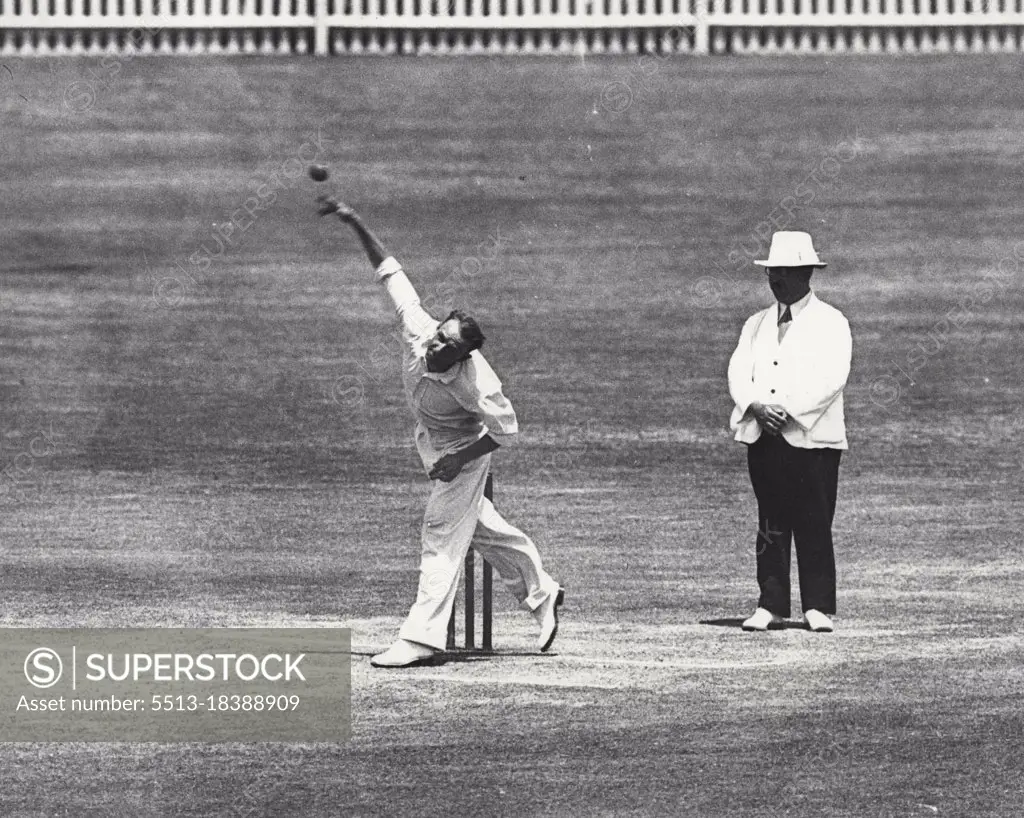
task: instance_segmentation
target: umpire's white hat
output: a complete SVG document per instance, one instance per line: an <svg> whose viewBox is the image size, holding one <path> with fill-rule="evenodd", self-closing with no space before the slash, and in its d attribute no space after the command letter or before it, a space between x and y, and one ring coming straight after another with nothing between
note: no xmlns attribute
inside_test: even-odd
<svg viewBox="0 0 1024 818"><path fill-rule="evenodd" d="M826 263L820 260L814 248L810 234L800 231L780 231L773 234L767 260L754 260L755 264L765 267L826 267Z"/></svg>

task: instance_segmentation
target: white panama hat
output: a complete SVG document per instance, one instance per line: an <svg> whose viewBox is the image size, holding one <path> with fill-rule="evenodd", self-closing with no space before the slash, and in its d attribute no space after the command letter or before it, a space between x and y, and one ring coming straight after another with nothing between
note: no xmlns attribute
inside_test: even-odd
<svg viewBox="0 0 1024 818"><path fill-rule="evenodd" d="M824 267L828 265L820 260L814 248L810 234L800 231L780 231L773 234L767 260L755 260L754 263L763 267L801 267L805 266Z"/></svg>

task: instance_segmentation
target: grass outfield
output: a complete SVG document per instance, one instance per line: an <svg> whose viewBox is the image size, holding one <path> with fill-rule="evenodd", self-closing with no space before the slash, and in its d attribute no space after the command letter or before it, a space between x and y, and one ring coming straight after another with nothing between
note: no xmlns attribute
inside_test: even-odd
<svg viewBox="0 0 1024 818"><path fill-rule="evenodd" d="M1019 816L1024 808L1019 536L1023 417L1020 244L1024 100L1017 58L877 59L240 59L9 60L0 78L0 344L2 363L0 614L4 626L351 626L354 644L353 739L345 745L0 744L0 814L15 816L657 815L881 818ZM538 541L550 570L569 588L561 633L551 656L534 653L532 622L497 593L496 654L404 672L371 671L366 656L390 642L412 598L418 560L417 534L428 485L417 468L385 308L353 236L313 217L316 187L302 172L312 154L332 167L335 185L389 244L437 312L457 301L477 313L489 337L485 350L521 415L522 442L496 456L496 504ZM843 461L836 526L840 608L835 635L741 633L736 624L754 605L754 507L742 447L729 439L725 367L744 319L771 297L750 256L763 257L771 218L778 228L809 229L829 267L814 278L818 293L849 316L856 355L847 397L851 450Z"/></svg>

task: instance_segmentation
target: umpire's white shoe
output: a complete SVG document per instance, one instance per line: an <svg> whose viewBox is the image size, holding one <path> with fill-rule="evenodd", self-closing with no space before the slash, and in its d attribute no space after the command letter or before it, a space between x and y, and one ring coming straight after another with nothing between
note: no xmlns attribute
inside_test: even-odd
<svg viewBox="0 0 1024 818"><path fill-rule="evenodd" d="M813 632L822 632L829 633L834 631L834 625L830 618L826 615L815 609L810 609L804 612L804 619L809 629Z"/></svg>
<svg viewBox="0 0 1024 818"><path fill-rule="evenodd" d="M742 622L742 629L746 631L755 631L762 632L767 630L772 627L779 627L783 625L784 621L782 617L773 614L766 609L759 607L752 616Z"/></svg>
<svg viewBox="0 0 1024 818"><path fill-rule="evenodd" d="M553 643L558 631L558 608L563 604L565 593L563 588L559 587L556 592L549 595L543 603L534 611L534 615L540 624L540 634L538 640L538 645L541 652L547 652Z"/></svg>
<svg viewBox="0 0 1024 818"><path fill-rule="evenodd" d="M421 664L426 660L432 658L436 652L432 647L402 639L398 639L388 650L372 657L370 663L373 667L394 668L402 668L414 666Z"/></svg>

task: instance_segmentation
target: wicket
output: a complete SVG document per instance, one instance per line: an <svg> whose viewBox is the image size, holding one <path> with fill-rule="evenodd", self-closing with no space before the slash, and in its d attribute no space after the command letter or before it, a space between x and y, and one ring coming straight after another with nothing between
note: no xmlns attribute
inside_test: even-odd
<svg viewBox="0 0 1024 818"><path fill-rule="evenodd" d="M464 565L464 616L465 620L464 649L475 650L475 618L476 598L475 553L471 547L466 554ZM493 568L485 558L482 567L482 621L481 650L488 651L493 650L492 633L493 612L492 607L493 583ZM455 612L454 607L448 624L447 641L447 650L456 649ZM493 477L488 473L485 484L484 495L488 500L493 500Z"/></svg>

